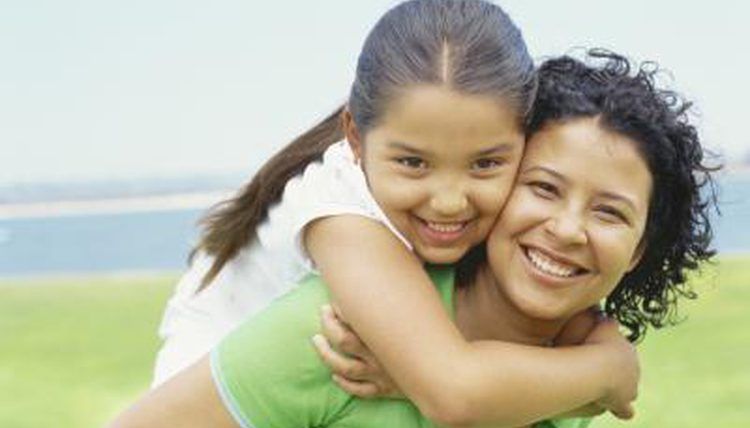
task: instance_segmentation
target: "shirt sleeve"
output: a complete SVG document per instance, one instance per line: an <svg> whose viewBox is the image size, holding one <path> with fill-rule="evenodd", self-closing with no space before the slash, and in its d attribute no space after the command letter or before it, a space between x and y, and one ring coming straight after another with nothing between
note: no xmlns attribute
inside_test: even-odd
<svg viewBox="0 0 750 428"><path fill-rule="evenodd" d="M312 163L306 167L303 173L290 179L285 188L281 201L270 209L268 219L258 230L258 239L266 250L277 252L282 257L292 255L293 262L303 267L302 271L309 272L314 271L314 267L303 245L303 229L314 220L326 217L340 215L359 215L384 224L411 250L411 245L390 222L371 195L364 173L356 163L352 152L347 142L342 141L328 148L321 161ZM295 280L300 278L289 278Z"/></svg>
<svg viewBox="0 0 750 428"><path fill-rule="evenodd" d="M554 419L548 420L535 424L533 428L585 428L589 426L593 419L594 418L567 418L565 419Z"/></svg>
<svg viewBox="0 0 750 428"><path fill-rule="evenodd" d="M326 368L319 360L309 339L318 331L318 307L328 301L327 291L319 279L314 277L305 281L293 291L279 299L269 308L249 319L222 341L211 353L212 376L223 402L240 426L260 428L265 427L310 427L325 426L344 412L350 404L352 398L334 385Z"/></svg>

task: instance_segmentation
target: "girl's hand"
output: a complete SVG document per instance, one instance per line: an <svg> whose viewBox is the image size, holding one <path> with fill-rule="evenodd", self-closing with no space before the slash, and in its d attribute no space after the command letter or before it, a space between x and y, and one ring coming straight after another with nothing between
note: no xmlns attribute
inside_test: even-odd
<svg viewBox="0 0 750 428"><path fill-rule="evenodd" d="M361 398L403 398L403 395L386 371L382 367L374 355L360 339L357 335L342 319L335 309L331 305L326 305L321 308L321 324L322 334L318 334L313 337L313 343L318 354L322 360L333 372L332 378L342 389L348 393Z"/></svg>
<svg viewBox="0 0 750 428"><path fill-rule="evenodd" d="M615 320L604 318L598 322L585 341L586 344L600 346L612 357L608 360L613 362L609 378L609 387L605 396L595 403L610 411L613 415L621 419L631 419L634 415L633 401L637 398L638 385L640 378L640 368L635 346L628 341L619 331L619 325Z"/></svg>

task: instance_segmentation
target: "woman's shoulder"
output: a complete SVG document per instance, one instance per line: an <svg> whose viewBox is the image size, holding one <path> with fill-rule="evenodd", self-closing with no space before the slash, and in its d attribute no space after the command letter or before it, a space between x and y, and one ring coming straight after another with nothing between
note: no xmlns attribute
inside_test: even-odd
<svg viewBox="0 0 750 428"><path fill-rule="evenodd" d="M318 276L310 275L298 287L275 300L269 307L245 321L219 344L212 354L212 367L215 381L229 398L235 412L243 414L257 426L315 426L311 421L324 419L341 411L348 406L352 398L331 383L329 370L320 361L310 341L319 328L318 309L329 300L323 281Z"/></svg>

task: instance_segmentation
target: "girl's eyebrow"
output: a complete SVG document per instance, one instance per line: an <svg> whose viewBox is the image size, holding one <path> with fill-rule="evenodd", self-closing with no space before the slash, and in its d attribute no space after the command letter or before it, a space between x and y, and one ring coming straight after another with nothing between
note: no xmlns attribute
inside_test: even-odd
<svg viewBox="0 0 750 428"><path fill-rule="evenodd" d="M406 143L402 142L395 141L388 143L388 147L399 150L405 151L413 154L420 155L424 155L425 153L424 151L417 148L411 146Z"/></svg>
<svg viewBox="0 0 750 428"><path fill-rule="evenodd" d="M494 146L481 150L476 153L476 156L479 157L509 152L513 151L516 145L509 143L501 143ZM403 142L394 141L389 143L388 147L394 149L406 151L418 155L424 155L427 153L417 148L411 146Z"/></svg>
<svg viewBox="0 0 750 428"><path fill-rule="evenodd" d="M607 199L619 201L628 206L632 211L637 212L636 205L634 201L629 197L619 193L608 191L598 192L598 196ZM523 171L524 174L536 171L541 171L548 174L565 183L569 180L563 175L553 169L543 166L533 166Z"/></svg>

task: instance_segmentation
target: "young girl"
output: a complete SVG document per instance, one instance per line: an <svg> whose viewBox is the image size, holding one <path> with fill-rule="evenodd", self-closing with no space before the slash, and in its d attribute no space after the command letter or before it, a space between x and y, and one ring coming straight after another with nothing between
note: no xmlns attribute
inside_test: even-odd
<svg viewBox="0 0 750 428"><path fill-rule="evenodd" d="M558 337L564 325L579 312L605 298L607 311L630 327L632 340L642 337L648 324L660 326L674 310L677 296L691 296L684 275L709 257L711 194L703 191L712 183L695 130L685 119L685 106L670 94L655 89L653 75L643 70L632 77L628 61L616 55L596 53L594 57L605 62L589 65L567 57L551 60L542 65L540 97L530 123L528 146L513 193L487 241L487 256L464 260L458 268L455 286L452 268L429 268L445 307L465 336L485 345L487 340L505 340L540 347ZM321 279L313 277L257 316L246 321L212 352L210 365L207 357L150 395L119 420L116 427L153 426L165 423L187 426L300 427L407 427L434 426L410 404L401 400L358 400L337 389L304 338L317 329L316 308L329 299ZM580 403L590 385L585 379L575 379L580 363L592 370L609 370L600 359L585 362L577 352L600 345L607 336L619 337L615 323L603 322L582 346L556 350L527 348L526 359L554 351L562 364L553 375L572 381L567 396L569 409ZM466 426L489 421L506 427L530 423L516 412L496 410L494 420L484 410L471 407L473 391L451 391L463 414L446 419L441 413L427 414L441 424ZM496 396L522 395L541 402L548 398L546 389L516 381L519 374L487 365L482 374L497 386ZM451 372L458 379L471 372L459 364ZM545 425L568 426L579 422L569 421Z"/></svg>
<svg viewBox="0 0 750 428"><path fill-rule="evenodd" d="M333 283L340 283L342 289L379 291L384 285L370 286L367 281L376 276L395 287L416 289L426 280L420 262L454 263L473 245L484 239L506 196L523 149L522 121L534 91L533 65L518 31L500 9L482 1L424 1L407 2L386 14L370 34L361 53L348 105L296 140L267 163L239 195L219 208L206 221L206 229L191 266L168 305L161 331L166 341L157 361L156 383L201 355L245 317L261 309L317 267ZM390 106L388 102L408 89L418 92L409 105ZM411 274L391 268L393 253L398 253L397 264L411 266ZM374 134L372 130L388 117L392 125Z"/></svg>

